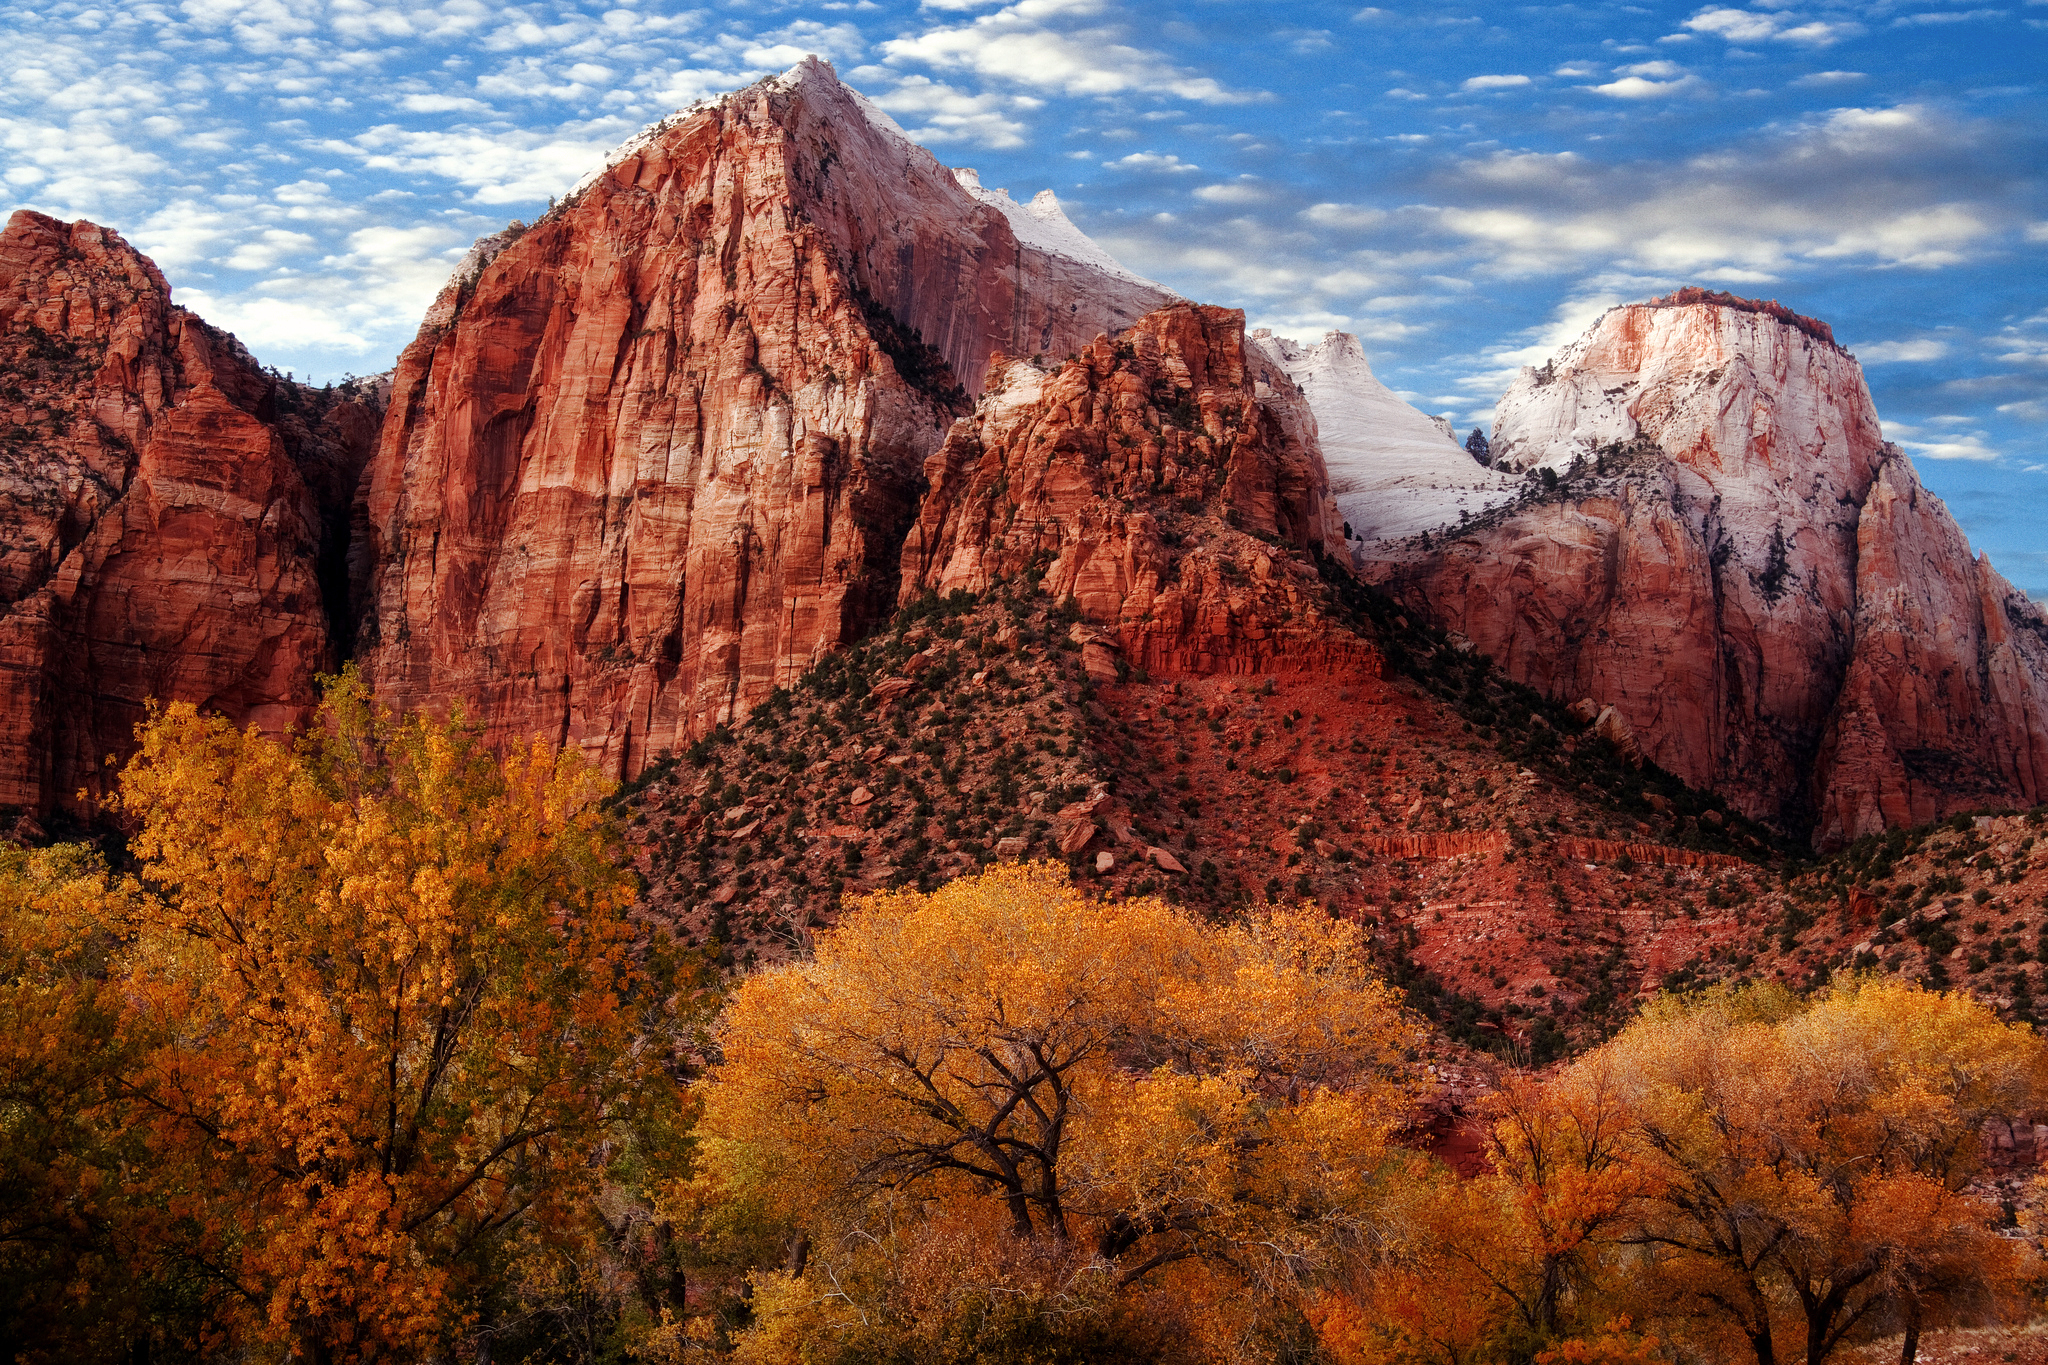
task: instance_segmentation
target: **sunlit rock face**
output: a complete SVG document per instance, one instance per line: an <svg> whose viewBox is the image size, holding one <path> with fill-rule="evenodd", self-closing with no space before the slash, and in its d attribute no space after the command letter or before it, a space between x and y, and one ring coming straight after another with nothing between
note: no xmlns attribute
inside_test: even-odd
<svg viewBox="0 0 2048 1365"><path fill-rule="evenodd" d="M611 772L634 772L649 756L736 715L895 608L902 540L918 510L925 461L971 404L993 353L1061 358L1173 297L1123 270L1074 230L1048 196L1023 205L941 165L821 63L809 60L786 74L656 125L536 226L487 245L452 283L399 363L391 412L363 497L355 583L363 623L356 647L381 695L399 706L465 704L497 740L537 734L579 746Z"/></svg>
<svg viewBox="0 0 2048 1365"><path fill-rule="evenodd" d="M1072 603L1088 628L1083 661L1111 680L1119 663L1155 674L1379 671L1378 654L1325 616L1318 561L1330 562L1342 550L1342 528L1305 397L1244 333L1242 312L1182 304L1155 311L1114 341L1104 337L1057 369L998 358L976 412L958 423L925 468L930 489L903 551L903 594L982 589L998 579L1039 571L1047 591Z"/></svg>
<svg viewBox="0 0 2048 1365"><path fill-rule="evenodd" d="M1471 640L1517 677L1561 698L1590 697L1625 718L1646 755L1689 781L1717 789L1750 814L1811 832L1820 845L1982 804L2041 801L2048 792L2048 622L1968 547L1946 508L1920 485L1903 453L1885 442L1859 366L1822 325L1767 305L1686 291L1669 300L1614 309L1544 368L1525 370L1500 403L1493 444L1496 467L1536 473L1522 502L1434 541L1368 546L1368 575Z"/></svg>
<svg viewBox="0 0 2048 1365"><path fill-rule="evenodd" d="M162 273L114 232L84 221L68 224L22 210L0 235L0 591L0 807L37 818L58 807L88 812L113 775L106 759L126 757L148 700L187 701L276 734L307 717L318 672L336 663L328 615L343 608L347 510L382 412L375 391L318 393L263 372L237 342L173 303Z"/></svg>

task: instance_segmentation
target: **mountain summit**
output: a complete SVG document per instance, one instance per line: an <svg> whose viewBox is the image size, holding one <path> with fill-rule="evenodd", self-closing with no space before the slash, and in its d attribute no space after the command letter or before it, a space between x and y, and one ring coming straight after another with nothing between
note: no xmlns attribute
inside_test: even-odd
<svg viewBox="0 0 2048 1365"><path fill-rule="evenodd" d="M1774 305L1693 291L1611 310L1547 365L1524 370L1499 405L1493 447L1496 466L1544 475L1520 503L1437 541L1368 547L1371 574L1400 598L1462 634L1516 677L1560 698L1614 707L1649 757L1696 784L1715 788L1748 813L1787 827L1808 827L1823 846L1975 806L2038 802L2048 795L2048 620L1969 547L1946 507L1920 484L1903 452L1885 442L1859 364L1818 324Z"/></svg>

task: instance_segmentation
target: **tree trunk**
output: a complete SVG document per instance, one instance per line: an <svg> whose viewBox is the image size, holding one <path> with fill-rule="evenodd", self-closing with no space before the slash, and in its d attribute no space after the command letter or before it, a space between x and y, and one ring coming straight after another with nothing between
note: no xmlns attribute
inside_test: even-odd
<svg viewBox="0 0 2048 1365"><path fill-rule="evenodd" d="M1905 1330L1903 1335L1900 1359L1900 1365L1915 1365L1920 1331L1920 1314L1917 1300L1909 1295L1905 1307Z"/></svg>

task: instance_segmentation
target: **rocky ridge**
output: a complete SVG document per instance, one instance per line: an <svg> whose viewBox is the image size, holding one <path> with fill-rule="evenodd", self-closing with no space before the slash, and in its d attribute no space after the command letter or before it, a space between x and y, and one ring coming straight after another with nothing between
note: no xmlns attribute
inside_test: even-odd
<svg viewBox="0 0 2048 1365"><path fill-rule="evenodd" d="M1814 324L1705 297L1615 308L1542 370L1526 369L1501 402L1493 445L1496 466L1541 474L1520 502L1441 535L1367 547L1367 574L1546 694L1610 706L1648 756L1690 782L1722 792L1749 814L1810 833L1820 846L1986 804L2039 802L2048 792L2048 621L1968 548L1948 511L1920 485L1903 453L1884 442L1858 365Z"/></svg>
<svg viewBox="0 0 2048 1365"><path fill-rule="evenodd" d="M173 304L162 273L116 233L85 222L68 224L21 210L0 235L0 688L0 807L38 820L58 808L86 814L107 780L106 755L126 752L149 698L186 700L275 733L303 718L312 703L315 673L336 664L334 623L344 614L349 505L383 411L374 388L316 391L264 372L234 339Z"/></svg>
<svg viewBox="0 0 2048 1365"><path fill-rule="evenodd" d="M1054 204L1027 209L962 182L814 59L779 77L674 117L633 141L566 203L459 274L398 366L393 411L365 486L360 658L382 696L407 707L464 699L497 739L539 733L579 747L610 772L631 774L656 754L735 717L889 615L899 595L899 549L917 509L925 461L970 403L993 353L1067 355L1172 296L1090 257Z"/></svg>

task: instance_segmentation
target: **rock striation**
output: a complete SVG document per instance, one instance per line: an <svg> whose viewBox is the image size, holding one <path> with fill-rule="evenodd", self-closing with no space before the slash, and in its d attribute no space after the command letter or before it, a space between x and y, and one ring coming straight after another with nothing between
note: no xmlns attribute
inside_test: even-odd
<svg viewBox="0 0 2048 1365"><path fill-rule="evenodd" d="M0 235L0 806L37 818L57 807L86 809L108 779L107 756L127 754L147 700L188 700L273 733L302 718L313 700L315 673L336 663L327 612L343 603L348 508L381 415L375 393L315 392L265 373L234 340L173 303L157 268L111 230L19 211Z"/></svg>
<svg viewBox="0 0 2048 1365"><path fill-rule="evenodd" d="M2048 798L2048 621L1968 548L1947 509L1920 485L1905 455L1884 441L1858 364L1820 325L1773 306L1686 291L1670 299L1614 309L1542 369L1526 369L1501 401L1492 445L1496 467L1542 474L1520 502L1432 545L1416 541L1368 546L1368 576L1471 641L1515 677L1561 699L1586 697L1611 710L1649 759L1780 827L1807 829L1822 847L1971 806Z"/></svg>
<svg viewBox="0 0 2048 1365"><path fill-rule="evenodd" d="M815 59L783 75L655 125L541 222L485 243L447 288L397 367L391 412L361 498L356 649L381 696L403 707L463 702L496 739L538 734L576 746L615 774L737 715L895 608L902 537L917 514L925 462L971 402L993 354L1066 356L1173 297L1113 265L1044 197L1022 206L941 165Z"/></svg>
<svg viewBox="0 0 2048 1365"><path fill-rule="evenodd" d="M981 590L1001 579L1041 573L1046 590L1075 604L1084 664L1103 681L1117 681L1119 664L1170 675L1377 668L1377 656L1359 637L1326 617L1317 560L1338 555L1344 538L1306 401L1284 373L1245 339L1242 312L1180 303L1151 313L1115 340L1102 336L1057 370L1001 356L992 362L977 412L957 422L924 469L930 489L903 549L903 600L928 591Z"/></svg>
<svg viewBox="0 0 2048 1365"><path fill-rule="evenodd" d="M1307 347L1262 328L1253 334L1253 345L1289 375L1305 395L1317 423L1320 443L1341 517L1359 541L1403 537L1456 524L1515 498L1521 482L1481 466L1459 445L1446 419L1424 414L1405 402L1375 376L1357 336L1332 330L1319 342Z"/></svg>

